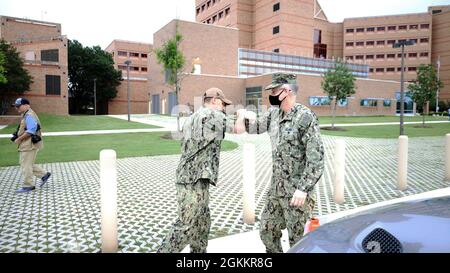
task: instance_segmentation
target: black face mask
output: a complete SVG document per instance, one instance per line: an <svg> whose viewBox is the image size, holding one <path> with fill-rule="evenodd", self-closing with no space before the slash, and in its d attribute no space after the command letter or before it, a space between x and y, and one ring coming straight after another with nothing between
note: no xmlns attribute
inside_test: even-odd
<svg viewBox="0 0 450 273"><path fill-rule="evenodd" d="M276 96L274 96L270 95L269 97L269 101L272 106L280 106L282 102L283 102L286 97L282 100L280 101L279 99L280 95L284 92L279 92L281 93Z"/></svg>

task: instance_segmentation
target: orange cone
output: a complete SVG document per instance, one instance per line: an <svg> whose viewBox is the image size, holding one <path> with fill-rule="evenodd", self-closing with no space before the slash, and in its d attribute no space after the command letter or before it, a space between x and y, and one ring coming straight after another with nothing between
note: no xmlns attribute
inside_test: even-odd
<svg viewBox="0 0 450 273"><path fill-rule="evenodd" d="M305 226L304 232L304 236L305 235L310 232L313 231L320 226L319 219L314 217L307 221L307 222Z"/></svg>

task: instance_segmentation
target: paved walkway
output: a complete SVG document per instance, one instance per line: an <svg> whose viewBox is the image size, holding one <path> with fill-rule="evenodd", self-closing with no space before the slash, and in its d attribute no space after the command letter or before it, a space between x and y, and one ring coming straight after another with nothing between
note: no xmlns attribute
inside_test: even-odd
<svg viewBox="0 0 450 273"><path fill-rule="evenodd" d="M131 133L147 133L152 132L177 131L177 122L176 117L147 114L141 115L132 115L130 119L132 121L161 127L162 128L144 129L129 129L107 130L72 131L58 132L44 132L42 136L63 136L86 135L116 134ZM340 124L335 124L336 127L368 126L391 125L398 125L398 122L386 122L384 123L362 123ZM127 120L127 115L109 115L112 117ZM427 121L427 123L450 123L450 121ZM0 138L11 138L11 134L0 134ZM405 122L405 124L420 124L423 122ZM330 127L332 124L321 124L320 127ZM180 120L180 124L183 124L186 118L182 117Z"/></svg>
<svg viewBox="0 0 450 273"><path fill-rule="evenodd" d="M100 246L99 161L94 161L72 162L43 164L45 168L54 174L45 188L26 194L16 195L13 191L21 186L21 177L19 167L0 168L0 252L99 252ZM416 138L410 139L408 185L408 189L403 192L396 190L396 139L369 139L345 138L347 145L346 185L345 195L346 203L340 206L332 201L333 143L340 137L323 136L326 151L325 172L315 191L318 199L315 215L325 215L400 197L446 187L450 184L444 180L444 137ZM180 155L165 156L127 158L118 160L118 189L119 243L121 252L151 252L155 250L169 229L176 216L176 203L174 181L175 171ZM212 218L211 239L226 235L258 230L259 220L254 226L242 223L242 145L238 149L222 153L218 187L211 187L211 212ZM226 139L238 142L250 141L256 145L256 203L256 213L259 217L263 207L266 193L270 182L271 168L270 142L267 134L257 136L242 136L227 135Z"/></svg>

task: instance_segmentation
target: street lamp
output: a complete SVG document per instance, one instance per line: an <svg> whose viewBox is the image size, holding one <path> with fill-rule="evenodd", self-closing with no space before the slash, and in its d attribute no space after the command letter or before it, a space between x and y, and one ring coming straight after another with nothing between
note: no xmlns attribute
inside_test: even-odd
<svg viewBox="0 0 450 273"><path fill-rule="evenodd" d="M416 43L412 40L399 40L397 43L393 44L393 48L400 48L401 46L401 77L400 98L400 135L404 135L404 53L404 47L407 46L413 45Z"/></svg>
<svg viewBox="0 0 450 273"><path fill-rule="evenodd" d="M439 100L439 96L440 88L439 84L438 84L437 89L438 87L436 95L436 111L435 109L436 115L439 111L439 106L438 104ZM441 66L440 60L440 56L438 56L437 67L437 80L439 83L440 78L440 64Z"/></svg>
<svg viewBox="0 0 450 273"><path fill-rule="evenodd" d="M126 60L125 63L127 66L127 98L128 106L127 104L128 112L128 122L130 122L130 89L129 76L129 72L130 68L131 60Z"/></svg>
<svg viewBox="0 0 450 273"><path fill-rule="evenodd" d="M96 108L97 110L96 90L96 83L97 79L95 77L94 79L94 115L98 114L97 113Z"/></svg>

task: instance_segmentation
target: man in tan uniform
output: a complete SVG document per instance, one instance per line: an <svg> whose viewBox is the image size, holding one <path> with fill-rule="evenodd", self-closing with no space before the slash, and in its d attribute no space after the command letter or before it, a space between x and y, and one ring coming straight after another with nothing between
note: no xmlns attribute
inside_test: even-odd
<svg viewBox="0 0 450 273"><path fill-rule="evenodd" d="M13 105L22 116L22 118L17 131L11 139L14 143L18 145L18 150L20 154L19 160L22 173L24 177L24 186L15 192L19 193L23 193L31 191L35 189L35 184L33 178L35 176L41 179L41 188L47 181L51 174L40 167L34 164L36 157L38 151L43 148L43 142L41 137L40 122L38 117L34 111L30 108L30 104L28 100L23 98L18 98Z"/></svg>

